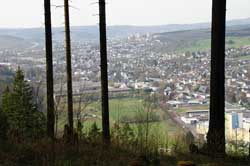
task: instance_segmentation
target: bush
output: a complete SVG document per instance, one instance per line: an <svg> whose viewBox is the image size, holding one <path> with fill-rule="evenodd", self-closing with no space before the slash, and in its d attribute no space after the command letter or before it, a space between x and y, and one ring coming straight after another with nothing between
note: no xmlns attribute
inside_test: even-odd
<svg viewBox="0 0 250 166"><path fill-rule="evenodd" d="M101 131L98 127L95 121L90 128L90 130L88 134L89 138L90 138L95 141L96 140L101 136Z"/></svg>
<svg viewBox="0 0 250 166"><path fill-rule="evenodd" d="M243 141L237 141L239 142L233 141L231 141L227 143L227 153L233 156L244 156L248 155L249 149L249 143L247 143Z"/></svg>

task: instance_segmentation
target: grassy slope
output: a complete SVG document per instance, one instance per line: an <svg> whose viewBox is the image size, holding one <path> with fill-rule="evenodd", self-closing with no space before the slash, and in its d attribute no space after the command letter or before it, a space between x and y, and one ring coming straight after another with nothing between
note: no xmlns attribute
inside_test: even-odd
<svg viewBox="0 0 250 166"><path fill-rule="evenodd" d="M114 122L119 121L117 120L123 116L135 117L138 113L138 111L143 110L143 100L142 100L138 98L124 98L122 99L111 99L110 102L110 117L111 127L113 126ZM155 134L161 135L165 140L166 136L178 134L182 132L182 129L177 126L162 110L157 108L156 110L155 110L162 120L159 122L150 123L150 131ZM91 109L98 110L100 110L91 114L97 115L97 118L88 119L88 120L83 123L84 125L84 133L88 133L91 125L95 122L96 122L100 129L101 127L101 118L100 103L98 102L94 102L88 106L87 110ZM60 116L59 125L59 130L62 131L63 129L64 124L66 124L67 120L67 112L65 112ZM137 125L135 124L131 124L135 131L137 131Z"/></svg>
<svg viewBox="0 0 250 166"><path fill-rule="evenodd" d="M206 51L210 50L211 46L211 40L209 39L205 39L197 41L196 41L192 43L187 47L181 47L177 49L177 52L184 52L188 51L192 52L201 51ZM250 37L248 36L246 37L227 37L226 41L232 40L235 43L231 44L227 44L227 47L230 48L239 48L243 46L250 45Z"/></svg>
<svg viewBox="0 0 250 166"><path fill-rule="evenodd" d="M110 100L110 118L111 124L113 123L123 116L127 116L132 117L137 115L139 111L143 109L143 100L135 98L126 98L122 99L114 99ZM176 132L180 130L177 126L175 126L177 125L168 118L164 118L166 119L159 122L151 123L152 128L159 130L159 132L163 133L172 132ZM155 110L161 117L162 119L164 113L162 110L158 109L156 110ZM100 108L99 104L98 103L94 103L89 107L93 107L96 109ZM92 122L88 122L85 125L87 129L91 123ZM101 124L100 119L98 119L97 122L99 125ZM98 112L99 115L101 115L101 112Z"/></svg>

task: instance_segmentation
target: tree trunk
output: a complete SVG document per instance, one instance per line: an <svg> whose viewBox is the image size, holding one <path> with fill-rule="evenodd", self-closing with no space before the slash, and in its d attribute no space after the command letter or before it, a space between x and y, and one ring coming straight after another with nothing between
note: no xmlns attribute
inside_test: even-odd
<svg viewBox="0 0 250 166"><path fill-rule="evenodd" d="M213 0L212 19L212 45L211 52L211 77L210 104L210 110L209 131L207 137L207 141L209 149L213 153L225 154L225 46L226 12L226 0Z"/></svg>
<svg viewBox="0 0 250 166"><path fill-rule="evenodd" d="M64 7L65 25L65 36L66 52L66 56L67 74L67 89L68 107L68 119L69 129L69 133L72 137L73 133L73 104L72 87L72 75L71 58L71 44L70 31L69 6L69 2L68 0L64 0Z"/></svg>
<svg viewBox="0 0 250 166"><path fill-rule="evenodd" d="M99 27L100 33L100 46L101 66L101 81L102 101L102 119L103 135L103 139L105 143L109 144L110 142L110 136L109 117L109 103L108 84L108 74L107 55L107 46L106 27L106 13L105 4L106 6L105 0L99 0L99 15L100 29Z"/></svg>
<svg viewBox="0 0 250 166"><path fill-rule="evenodd" d="M54 95L53 76L53 62L52 37L51 18L51 9L50 0L44 0L45 20L45 37L46 43L45 41L46 47L46 70L47 90L47 136L53 139L54 137L54 125L55 121L54 108L54 99L53 95Z"/></svg>

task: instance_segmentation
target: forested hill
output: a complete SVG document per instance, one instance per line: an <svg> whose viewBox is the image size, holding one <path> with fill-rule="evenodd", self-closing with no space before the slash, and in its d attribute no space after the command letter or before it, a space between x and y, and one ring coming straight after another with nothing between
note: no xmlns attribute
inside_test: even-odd
<svg viewBox="0 0 250 166"><path fill-rule="evenodd" d="M160 33L155 33L153 36L155 40L159 40L163 43L166 43L158 48L154 48L159 51L167 52L172 51L180 51L191 50L191 51L198 50L205 50L209 48L210 48L211 33L211 29L210 28L206 28L204 29L189 30L181 31L170 32ZM230 40L231 46L231 47L243 45L249 45L250 43L250 24L246 25L239 25L231 26L227 27L227 29L226 33L227 39L226 38L227 44L226 42L227 45ZM236 43L240 43L240 45L238 44Z"/></svg>
<svg viewBox="0 0 250 166"><path fill-rule="evenodd" d="M211 29L206 28L206 29L187 30L181 31L170 32L158 33L154 34L155 38L156 37L162 41L172 41L187 40L191 41L196 40L207 39L211 38ZM242 25L230 26L227 28L227 37L233 37L250 36L250 24L246 25Z"/></svg>

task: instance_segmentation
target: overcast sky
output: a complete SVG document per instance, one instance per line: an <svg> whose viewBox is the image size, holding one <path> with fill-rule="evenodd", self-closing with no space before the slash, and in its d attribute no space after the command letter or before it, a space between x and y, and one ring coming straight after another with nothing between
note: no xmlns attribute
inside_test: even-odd
<svg viewBox="0 0 250 166"><path fill-rule="evenodd" d="M174 24L206 22L211 21L211 12L212 0L107 0L107 21L108 25L151 25ZM44 22L43 11L43 0L5 0L1 2L0 9L0 27L42 27ZM71 9L71 25L95 25L98 21L97 13L98 15L98 9L97 4L91 4L97 2L97 0L72 0L71 5L78 9ZM227 9L227 19L231 19L246 18L250 17L250 0L228 0ZM52 6L53 26L63 26L63 10ZM63 5L63 0L52 0L52 5Z"/></svg>

